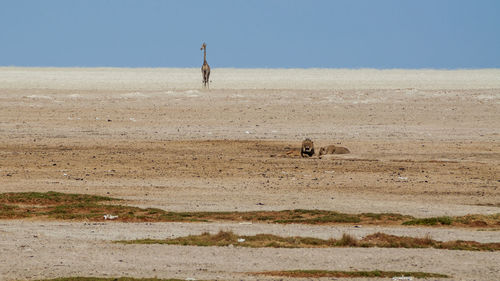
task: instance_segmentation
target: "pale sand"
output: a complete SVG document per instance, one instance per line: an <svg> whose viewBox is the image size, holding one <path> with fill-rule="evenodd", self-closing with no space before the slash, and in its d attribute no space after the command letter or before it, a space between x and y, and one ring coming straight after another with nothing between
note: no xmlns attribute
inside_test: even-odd
<svg viewBox="0 0 500 281"><path fill-rule="evenodd" d="M196 210L219 211L245 210L324 209L348 212L395 212L424 217L476 213L491 214L500 212L500 70L337 70L213 69L211 91L202 90L200 69L104 69L6 68L0 69L0 184L2 191L58 191L109 195L131 200L132 205L180 211ZM498 231L481 232L462 229L399 228L375 227L355 229L350 226L324 226L208 224L109 224L95 227L89 232L82 222L62 223L33 221L2 221L0 225L0 280L24 279L76 275L141 276L152 277L252 279L241 273L262 270L306 269L427 271L449 274L460 280L500 280L498 253L403 249L230 249L140 245L131 246L108 244L113 237L137 238L178 236L228 228L242 234L267 233L321 237L337 237L345 232L361 237L380 230L387 233L422 237L428 233L437 240L461 239L500 243ZM354 153L327 160L286 157L288 148L297 148L305 136L313 138L317 145L342 144Z"/></svg>
<svg viewBox="0 0 500 281"><path fill-rule="evenodd" d="M397 69L387 70L365 69L249 69L215 68L211 71L212 89L290 89L321 90L376 89L435 89L444 90L496 89L500 88L500 69L454 70L405 70ZM128 90L132 89L141 90L190 89L199 89L202 79L199 68L137 68L133 69L121 68L42 68L0 67L0 83L4 89L17 89L21 87L29 89L100 90Z"/></svg>

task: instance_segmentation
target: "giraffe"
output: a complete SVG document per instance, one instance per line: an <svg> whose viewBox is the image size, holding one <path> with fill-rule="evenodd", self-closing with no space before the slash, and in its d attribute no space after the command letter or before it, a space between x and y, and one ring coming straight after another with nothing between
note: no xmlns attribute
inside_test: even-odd
<svg viewBox="0 0 500 281"><path fill-rule="evenodd" d="M206 43L203 43L201 49L199 50L204 50L204 60L203 64L201 68L203 80L203 83L204 87L208 87L209 89L209 84L210 68L207 62L206 57Z"/></svg>

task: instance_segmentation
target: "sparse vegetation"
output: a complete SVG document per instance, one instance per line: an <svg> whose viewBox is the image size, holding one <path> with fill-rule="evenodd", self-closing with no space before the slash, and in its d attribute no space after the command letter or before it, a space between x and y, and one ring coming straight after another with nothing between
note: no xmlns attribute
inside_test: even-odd
<svg viewBox="0 0 500 281"><path fill-rule="evenodd" d="M500 228L480 228L482 229L477 229L477 231L500 231Z"/></svg>
<svg viewBox="0 0 500 281"><path fill-rule="evenodd" d="M118 215L117 221L205 221L202 219L197 219L196 216L188 213L180 213L168 212L160 209L148 208L145 209L131 206L118 205L114 203L122 200L108 197L80 194L70 194L55 192L48 192L44 193L36 192L25 192L23 193L6 193L0 194L0 219L12 219L36 217L42 217L67 220L84 220L99 221L104 220L104 215L109 214ZM103 202L109 203L113 202L113 204L103 204Z"/></svg>
<svg viewBox="0 0 500 281"><path fill-rule="evenodd" d="M162 244L179 245L202 246L225 246L234 245L244 247L251 247L258 248L262 247L285 248L314 248L337 247L372 247L395 248L430 248L454 250L485 251L500 251L500 243L481 243L473 241L453 241L443 242L434 240L429 237L419 238L391 235L378 232L359 240L349 234L345 234L339 239L330 239L326 240L317 238L305 237L284 237L268 234L260 234L253 236L239 236L232 232L222 231L216 234L211 234L207 232L197 235L162 240L156 239L130 240L116 241L117 243L132 244Z"/></svg>
<svg viewBox="0 0 500 281"><path fill-rule="evenodd" d="M354 236L347 234L344 233L341 238L342 239L336 240L332 239L329 241L334 242L333 244L334 246L347 247L354 247L359 245L359 241Z"/></svg>
<svg viewBox="0 0 500 281"><path fill-rule="evenodd" d="M474 205L481 206L485 206L496 207L500 207L500 202L496 202L498 203L486 203L476 204Z"/></svg>
<svg viewBox="0 0 500 281"><path fill-rule="evenodd" d="M115 199L113 198L100 196L83 194L72 194L49 191L44 193L40 192L21 192L17 193L13 192L9 193L0 193L0 203L7 204L20 204L43 205L56 205L72 203L77 203L86 204L99 202L104 201L118 201L121 199Z"/></svg>
<svg viewBox="0 0 500 281"><path fill-rule="evenodd" d="M494 227L500 225L500 212L499 214L485 215L469 215L457 217L452 217L444 216L440 217L424 218L416 218L402 222L403 225L412 225L435 226L439 226L443 225L448 226L458 226L481 227Z"/></svg>
<svg viewBox="0 0 500 281"><path fill-rule="evenodd" d="M415 272L382 271L377 270L371 271L338 271L316 270L294 270L292 271L277 271L259 272L254 274L260 275L277 276L281 277L310 278L332 277L333 278L376 278L374 277L383 278L389 278L402 276L418 278L449 278L450 276L435 273Z"/></svg>
<svg viewBox="0 0 500 281"><path fill-rule="evenodd" d="M389 225L464 226L483 228L500 226L500 214L488 215L472 215L457 217L416 218L404 215L391 213L374 213L346 214L333 211L295 209L297 210L243 212L171 212L154 208L140 208L131 206L119 205L120 200L115 198L82 194L70 194L55 192L24 192L22 193L6 193L0 194L0 219L13 219L39 217L68 220L79 220L102 221L105 214L112 214L119 217L115 221L146 222L193 222L216 221L246 221L289 224L287 223L310 224L336 224L334 223Z"/></svg>
<svg viewBox="0 0 500 281"><path fill-rule="evenodd" d="M63 277L59 278L49 279L45 279L35 280L38 281L180 281L184 279L170 279L148 278L140 278L124 277L114 278L94 277Z"/></svg>
<svg viewBox="0 0 500 281"><path fill-rule="evenodd" d="M415 219L408 221L404 222L403 225L429 225L433 226L438 224L441 225L451 225L452 221L453 220L449 217L436 217L432 218L425 218Z"/></svg>

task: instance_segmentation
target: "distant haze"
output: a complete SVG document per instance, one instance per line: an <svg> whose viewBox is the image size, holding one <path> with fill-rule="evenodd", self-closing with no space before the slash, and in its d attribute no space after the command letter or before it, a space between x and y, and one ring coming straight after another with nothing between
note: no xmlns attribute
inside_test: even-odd
<svg viewBox="0 0 500 281"><path fill-rule="evenodd" d="M77 0L73 1L59 0L40 1L7 0L0 2L0 66L115 67L200 67L203 61L201 43L207 42L207 59L212 68L230 67L241 68L397 68L414 69L427 68L450 69L473 68L500 68L500 1L425 0L417 1L386 0L302 1L291 0L221 1L187 1Z"/></svg>

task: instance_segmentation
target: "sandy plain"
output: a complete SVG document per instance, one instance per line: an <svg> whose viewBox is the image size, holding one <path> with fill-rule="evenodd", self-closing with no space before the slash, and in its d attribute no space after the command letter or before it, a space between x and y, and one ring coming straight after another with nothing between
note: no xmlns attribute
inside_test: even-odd
<svg viewBox="0 0 500 281"><path fill-rule="evenodd" d="M179 211L225 211L319 209L356 213L367 212L393 212L421 217L500 213L500 70L429 70L213 69L211 90L201 89L201 75L197 69L33 68L5 67L0 70L0 191L55 191L104 195L126 199L129 205ZM360 237L379 231L387 233L421 237L427 234L442 241L458 239L500 243L500 232L471 229L413 227L386 227L320 226L220 223L202 224L170 223L144 224L60 222L33 220L9 221L0 221L0 280L23 280L68 276L119 276L239 280L266 279L245 274L252 271L301 269L426 271L452 275L454 280L500 280L500 255L496 253L418 249L258 249L109 244L109 240L120 239L176 237L205 231L232 230L240 234L272 233L285 236L298 235L326 238L341 236L344 232ZM313 138L316 146L336 144L348 147L353 153L326 159L305 159L286 152L298 148L305 137Z"/></svg>

